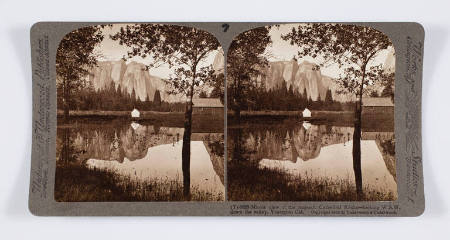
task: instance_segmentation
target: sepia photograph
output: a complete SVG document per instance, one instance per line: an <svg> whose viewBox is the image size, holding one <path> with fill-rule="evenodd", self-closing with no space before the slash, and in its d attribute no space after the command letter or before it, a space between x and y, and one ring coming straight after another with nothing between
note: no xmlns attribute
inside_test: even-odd
<svg viewBox="0 0 450 240"><path fill-rule="evenodd" d="M251 29L236 36L232 42L227 54L227 158L228 199L232 201L392 201L397 199L397 187L394 124L394 99L395 49L390 39L383 33L373 28L364 26L326 23L282 24Z"/></svg>
<svg viewBox="0 0 450 240"><path fill-rule="evenodd" d="M83 27L69 33L60 41L56 56L57 108L56 170L54 194L55 200L61 202L154 201L221 201L225 199L224 174L224 53L218 41L211 33L191 27L165 24L109 24Z"/></svg>
<svg viewBox="0 0 450 240"><path fill-rule="evenodd" d="M115 2L103 0L57 1L0 0L2 62L1 141L3 162L0 171L0 226L2 239L101 239L116 240L149 238L153 239L214 240L315 238L339 240L423 239L450 235L450 204L448 146L450 138L448 102L450 63L450 1L405 1L379 0L365 4L358 0L292 1L260 2L236 0L222 1L137 1Z"/></svg>

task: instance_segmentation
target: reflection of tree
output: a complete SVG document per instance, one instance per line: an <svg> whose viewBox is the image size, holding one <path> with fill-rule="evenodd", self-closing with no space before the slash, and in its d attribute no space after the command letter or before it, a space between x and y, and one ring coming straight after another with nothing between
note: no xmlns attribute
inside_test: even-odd
<svg viewBox="0 0 450 240"><path fill-rule="evenodd" d="M224 135L222 134L208 134L203 140L203 142L210 156L210 159L212 163L213 167L214 170L219 177L223 185L224 183Z"/></svg>
<svg viewBox="0 0 450 240"><path fill-rule="evenodd" d="M62 135L59 140L61 143L60 142L61 147L58 158L58 163L61 164L68 164L76 162L78 160L79 154L82 152L75 148L73 139L71 137L71 132L69 128L64 128L59 131L62 131Z"/></svg>
<svg viewBox="0 0 450 240"><path fill-rule="evenodd" d="M230 159L239 161L243 160L243 154L244 156L245 152L242 147L243 145L242 130L240 127L236 129L233 129L231 132L234 134L229 134L233 136L233 142L232 147L233 145L232 158Z"/></svg>
<svg viewBox="0 0 450 240"><path fill-rule="evenodd" d="M211 150L211 153L218 156L222 156L223 158L224 152L224 145L223 140L212 140L207 142L208 146Z"/></svg>
<svg viewBox="0 0 450 240"><path fill-rule="evenodd" d="M158 122L155 122L153 126L155 134L159 134L159 133L161 126L161 122L157 121ZM178 139L177 140L178 142Z"/></svg>
<svg viewBox="0 0 450 240"><path fill-rule="evenodd" d="M394 178L395 181L397 181L396 175L396 171L395 150L395 138L393 134L391 136L387 138L387 139L380 136L375 141L382 154L383 158L384 161L388 170Z"/></svg>

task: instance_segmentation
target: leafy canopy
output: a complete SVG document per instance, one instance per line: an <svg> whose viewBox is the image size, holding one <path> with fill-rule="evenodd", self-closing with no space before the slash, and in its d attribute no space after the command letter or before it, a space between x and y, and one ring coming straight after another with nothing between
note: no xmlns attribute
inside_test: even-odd
<svg viewBox="0 0 450 240"><path fill-rule="evenodd" d="M95 47L103 40L103 35L101 29L105 27L102 24L97 26L92 26L80 28L64 36L59 45L56 55L56 68L58 85L64 85L67 91L71 91L83 87L85 83L83 79L88 73L89 68L97 64L97 57L94 52Z"/></svg>
<svg viewBox="0 0 450 240"><path fill-rule="evenodd" d="M272 43L269 33L270 27L258 27L260 28L255 28L240 34L233 40L230 46L227 57L227 77L229 80L229 87L232 89L231 94L231 98L234 105L238 105L242 104L241 100L246 98L245 95L254 88L255 88L257 84L256 79L263 74L263 70L268 64L267 58L264 55L267 46Z"/></svg>

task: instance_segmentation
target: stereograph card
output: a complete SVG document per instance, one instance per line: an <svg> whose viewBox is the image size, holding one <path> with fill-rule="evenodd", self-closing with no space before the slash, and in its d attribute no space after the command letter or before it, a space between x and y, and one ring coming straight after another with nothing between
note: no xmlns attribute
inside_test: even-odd
<svg viewBox="0 0 450 240"><path fill-rule="evenodd" d="M293 23L237 23L207 22L187 23L39 22L31 27L31 48L33 89L32 152L29 206L31 213L40 216L344 216L418 216L425 211L421 146L421 95L424 35L422 25L415 23Z"/></svg>

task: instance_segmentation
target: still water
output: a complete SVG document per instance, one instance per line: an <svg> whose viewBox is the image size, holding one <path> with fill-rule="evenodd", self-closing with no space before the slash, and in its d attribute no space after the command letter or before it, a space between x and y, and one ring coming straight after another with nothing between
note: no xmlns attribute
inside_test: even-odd
<svg viewBox="0 0 450 240"><path fill-rule="evenodd" d="M229 130L228 144L230 157L229 161L240 159L246 161L254 162L257 167L263 169L274 169L292 177L287 179L294 181L300 177L304 179L321 180L325 179L337 184L344 183L355 184L355 177L352 153L354 128L345 126L335 126L324 124L316 124L308 122L299 122L287 124L247 124ZM393 132L367 131L363 129L361 143L361 162L362 184L365 189L392 195L395 199L397 195L396 173L395 164L395 140Z"/></svg>
<svg viewBox="0 0 450 240"><path fill-rule="evenodd" d="M70 161L92 168L109 170L135 181L157 180L166 181L183 181L182 162L182 148L183 128L162 126L156 123L142 123L126 121L98 121L92 122L84 121L68 126L62 126L58 128L57 149L57 161L62 161L63 157L62 150L64 146L70 150ZM190 168L191 186L211 194L224 196L223 133L199 133L193 132L191 136L191 157Z"/></svg>

